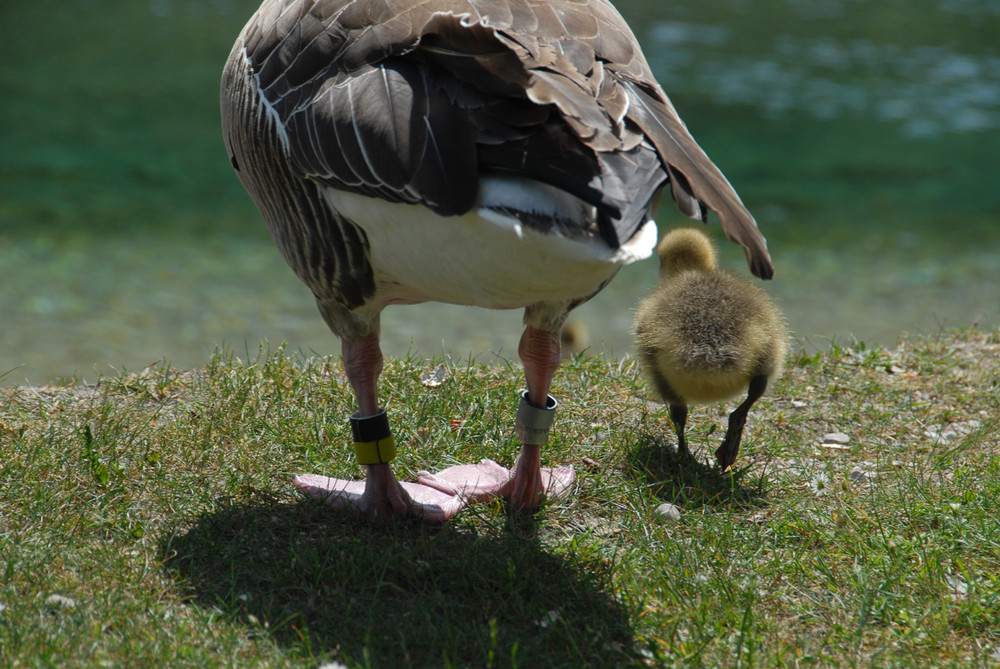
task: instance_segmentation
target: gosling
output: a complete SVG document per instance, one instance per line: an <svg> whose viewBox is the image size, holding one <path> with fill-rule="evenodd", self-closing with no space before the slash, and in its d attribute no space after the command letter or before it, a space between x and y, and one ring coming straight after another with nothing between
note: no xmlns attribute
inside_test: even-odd
<svg viewBox="0 0 1000 669"><path fill-rule="evenodd" d="M567 359L577 355L584 351L589 346L590 340L589 331L586 325L582 320L572 319L566 321L562 328L560 335L562 352L561 350L561 356Z"/></svg>
<svg viewBox="0 0 1000 669"><path fill-rule="evenodd" d="M707 236L695 227L676 228L663 237L657 248L661 263L659 285L639 303L634 323L634 334L640 363L662 401L668 405L677 436L679 456L690 457L684 434L689 404L722 401L745 391L748 397L730 414L726 436L715 454L719 466L725 471L735 463L749 410L782 371L787 348L787 333L781 311L761 289L727 272L717 269L715 248Z"/></svg>

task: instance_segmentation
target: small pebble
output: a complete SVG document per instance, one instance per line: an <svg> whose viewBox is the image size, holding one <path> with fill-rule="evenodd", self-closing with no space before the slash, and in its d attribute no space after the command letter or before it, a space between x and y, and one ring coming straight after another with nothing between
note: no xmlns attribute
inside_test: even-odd
<svg viewBox="0 0 1000 669"><path fill-rule="evenodd" d="M925 435L929 438L936 441L954 441L959 435L958 431L950 426L943 428L938 428L925 430Z"/></svg>
<svg viewBox="0 0 1000 669"><path fill-rule="evenodd" d="M543 618L536 622L536 624L543 628L547 628L557 621L560 616L558 611L553 610L549 610Z"/></svg>
<svg viewBox="0 0 1000 669"><path fill-rule="evenodd" d="M859 468L854 468L848 475L850 481L857 483L869 482L877 475L873 472Z"/></svg>
<svg viewBox="0 0 1000 669"><path fill-rule="evenodd" d="M968 597L968 585L965 579L960 575L945 574L945 580L950 591L949 596L952 600L959 601Z"/></svg>
<svg viewBox="0 0 1000 669"><path fill-rule="evenodd" d="M850 437L846 434L842 432L833 432L825 435L822 440L822 444L847 445L850 441Z"/></svg>
<svg viewBox="0 0 1000 669"><path fill-rule="evenodd" d="M678 507L670 503L665 502L658 506L655 512L661 521L666 522L678 522L681 518L681 512Z"/></svg>
<svg viewBox="0 0 1000 669"><path fill-rule="evenodd" d="M70 609L75 608L77 604L76 600L69 597L57 594L52 594L46 600L46 605L55 608L61 608Z"/></svg>

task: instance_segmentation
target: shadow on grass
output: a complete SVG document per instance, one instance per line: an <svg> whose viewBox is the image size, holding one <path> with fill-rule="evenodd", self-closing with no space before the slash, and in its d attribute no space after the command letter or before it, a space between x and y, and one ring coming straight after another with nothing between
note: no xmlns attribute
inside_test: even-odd
<svg viewBox="0 0 1000 669"><path fill-rule="evenodd" d="M300 654L374 666L612 666L635 663L634 638L626 610L612 591L610 566L591 557L553 553L537 541L532 523L509 521L506 527L493 527L473 517L437 527L403 520L374 527L309 501L290 503L260 495L257 503L232 503L199 517L191 528L168 538L162 547L166 568L189 588L195 604L219 608L227 615Z"/></svg>
<svg viewBox="0 0 1000 669"><path fill-rule="evenodd" d="M698 508L703 506L733 508L757 508L767 504L762 479L751 485L745 485L746 469L742 469L739 462L728 472L723 472L715 465L706 464L697 453L691 458L678 457L674 442L659 434L644 433L637 436L636 447L626 456L626 472L638 482L649 487L654 495L663 500L688 509Z"/></svg>

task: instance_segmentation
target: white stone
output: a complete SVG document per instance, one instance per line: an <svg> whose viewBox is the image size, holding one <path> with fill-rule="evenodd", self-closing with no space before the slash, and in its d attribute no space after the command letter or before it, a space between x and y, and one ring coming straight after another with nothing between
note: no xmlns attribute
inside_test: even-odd
<svg viewBox="0 0 1000 669"><path fill-rule="evenodd" d="M655 512L660 520L664 522L678 522L681 518L681 512L678 507L668 502L664 502L656 508Z"/></svg>
<svg viewBox="0 0 1000 669"><path fill-rule="evenodd" d="M69 597L58 594L51 594L46 600L46 605L55 608L63 608L70 609L75 608L77 604L76 600Z"/></svg>

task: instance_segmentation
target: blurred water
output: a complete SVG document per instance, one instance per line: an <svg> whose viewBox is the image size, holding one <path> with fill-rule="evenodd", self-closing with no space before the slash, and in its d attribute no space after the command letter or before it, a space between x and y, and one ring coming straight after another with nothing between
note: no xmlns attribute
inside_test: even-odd
<svg viewBox="0 0 1000 669"><path fill-rule="evenodd" d="M649 32L651 60L666 90L694 90L721 105L739 104L754 107L764 118L779 118L791 110L804 111L823 121L847 114L876 120L897 122L901 132L912 138L935 136L943 133L994 130L1000 127L1000 55L966 54L944 46L901 47L895 44L877 44L868 39L804 38L786 34L776 35L770 49L750 57L731 58L727 50L731 35L727 26L661 22Z"/></svg>
<svg viewBox="0 0 1000 669"><path fill-rule="evenodd" d="M934 332L942 327L1000 323L1000 189L996 189L1000 135L1000 0L734 0L673 4L634 0L617 4L637 30L651 65L695 135L740 191L768 238L778 273L768 287L784 307L792 329L806 346L825 347L831 338L855 337L891 346L903 331ZM308 352L339 352L306 291L283 264L226 160L218 127L218 76L233 40L256 4L251 0L38 0L0 5L0 271L0 372L2 384L41 383L78 373L89 379L111 367L137 369L164 357L178 367L200 366L219 344L254 355L262 338ZM436 305L388 308L384 318L385 349L394 355L412 348L428 355L515 355L521 314ZM588 327L594 350L627 354L632 305L655 282L656 266L650 261L629 268L574 317ZM722 239L713 222L724 264L745 273L742 251ZM662 227L685 223L668 202L658 215Z"/></svg>

